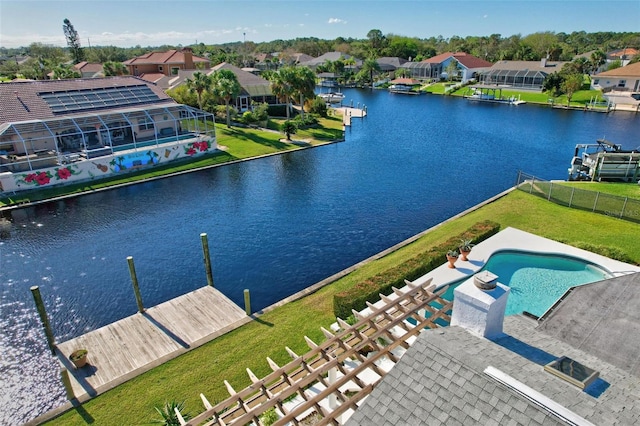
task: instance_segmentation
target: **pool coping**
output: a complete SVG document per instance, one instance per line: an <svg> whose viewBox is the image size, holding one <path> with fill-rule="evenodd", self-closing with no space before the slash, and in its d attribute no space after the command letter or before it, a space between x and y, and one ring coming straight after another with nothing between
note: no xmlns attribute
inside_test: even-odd
<svg viewBox="0 0 640 426"><path fill-rule="evenodd" d="M598 266L610 273L614 277L625 275L631 273L640 272L640 267L619 261L597 254L511 227L508 227L488 239L474 246L468 257L468 261L457 260L455 269L449 268L447 262L413 281L412 283L422 285L429 280L436 285L436 289L460 280L471 277L483 268L490 257L495 253L500 251L511 250L521 251L535 254L568 256L585 260Z"/></svg>

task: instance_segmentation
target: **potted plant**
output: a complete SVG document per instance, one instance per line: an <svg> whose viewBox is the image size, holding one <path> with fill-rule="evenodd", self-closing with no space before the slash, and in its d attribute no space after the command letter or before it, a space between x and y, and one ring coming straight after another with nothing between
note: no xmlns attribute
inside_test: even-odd
<svg viewBox="0 0 640 426"><path fill-rule="evenodd" d="M84 366L86 364L88 351L85 349L78 349L74 351L69 355L69 359L72 361L76 368L80 368Z"/></svg>
<svg viewBox="0 0 640 426"><path fill-rule="evenodd" d="M459 254L457 250L449 250L446 255L447 259L449 263L448 267L451 268L455 268L455 263L457 260L459 256Z"/></svg>
<svg viewBox="0 0 640 426"><path fill-rule="evenodd" d="M461 260L463 261L467 261L468 259L467 257L471 250L474 245L473 243L472 245L472 240L468 240L462 239L460 244L459 249L461 256Z"/></svg>

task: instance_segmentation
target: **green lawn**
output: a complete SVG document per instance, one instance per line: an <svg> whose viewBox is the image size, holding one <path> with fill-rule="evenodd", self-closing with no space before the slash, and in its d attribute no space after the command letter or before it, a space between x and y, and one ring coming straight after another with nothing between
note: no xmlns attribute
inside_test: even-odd
<svg viewBox="0 0 640 426"><path fill-rule="evenodd" d="M637 249L637 242L640 238L640 225L589 212L566 208L520 191L513 191L506 196L462 217L437 227L418 240L376 261L369 263L341 279L302 299L283 306L263 315L259 319L160 366L94 399L50 422L54 425L78 425L95 424L104 425L145 424L157 416L153 408L171 400L186 401L187 410L194 414L203 411L199 398L202 391L213 404L229 397L222 380L228 380L237 391L250 383L245 368L249 368L260 377L270 372L264 357L270 357L281 365L289 360L283 346L288 346L299 354L308 351L302 336L307 335L317 342L323 341L320 325L326 328L335 320L332 313L332 298L335 293L350 287L356 283L416 255L427 248L441 243L465 230L477 222L488 219L500 223L503 228L510 226L577 246L590 245L615 248L640 265L640 253Z"/></svg>
<svg viewBox="0 0 640 426"><path fill-rule="evenodd" d="M231 127L227 128L225 124L216 123L216 135L218 144L225 147L225 151L182 161L178 161L127 174L94 181L90 181L42 190L34 190L19 192L9 197L0 199L0 207L48 199L61 196L76 195L104 188L144 181L144 180L186 171L206 168L236 160L245 159L290 150L301 149L297 144L280 142L285 137L281 133L255 129ZM338 117L332 117L321 120L319 127L299 131L299 135L310 141L309 145L318 145L342 138L342 120Z"/></svg>
<svg viewBox="0 0 640 426"><path fill-rule="evenodd" d="M640 200L640 186L636 183L624 183L602 182L566 182L554 182L554 184L560 184L564 186L568 186L591 191L600 192L613 195L632 198Z"/></svg>

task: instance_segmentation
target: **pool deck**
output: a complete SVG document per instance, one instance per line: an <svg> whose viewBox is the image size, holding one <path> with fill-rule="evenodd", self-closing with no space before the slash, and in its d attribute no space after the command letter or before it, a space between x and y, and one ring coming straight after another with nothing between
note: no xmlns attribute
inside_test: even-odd
<svg viewBox="0 0 640 426"><path fill-rule="evenodd" d="M541 254L572 256L595 264L608 271L615 277L625 275L629 273L640 272L640 267L615 260L587 251L514 228L509 227L484 241L474 246L471 252L468 256L469 260L465 262L458 259L455 269L450 269L446 263L417 279L413 283L422 284L431 278L438 288L455 281L469 277L478 272L495 252L506 250L520 250L532 253Z"/></svg>

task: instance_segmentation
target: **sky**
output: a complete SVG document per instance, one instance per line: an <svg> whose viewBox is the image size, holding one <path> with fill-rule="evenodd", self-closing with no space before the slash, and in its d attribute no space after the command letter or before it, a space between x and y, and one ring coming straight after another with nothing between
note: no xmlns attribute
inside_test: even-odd
<svg viewBox="0 0 640 426"><path fill-rule="evenodd" d="M69 19L79 34L82 46L112 45L120 47L174 45L189 45L195 43L216 44L247 41L262 42L309 37L332 40L338 37L365 39L370 29L378 29L385 35L393 34L410 37L488 36L495 33L505 37L517 34L524 36L542 31L561 32L585 31L640 32L640 0L505 0L495 1L473 0L384 0L263 0L259 1L239 0L72 0L64 1L0 0L0 47L15 48L36 42L57 46L66 46L62 25L65 18Z"/></svg>

